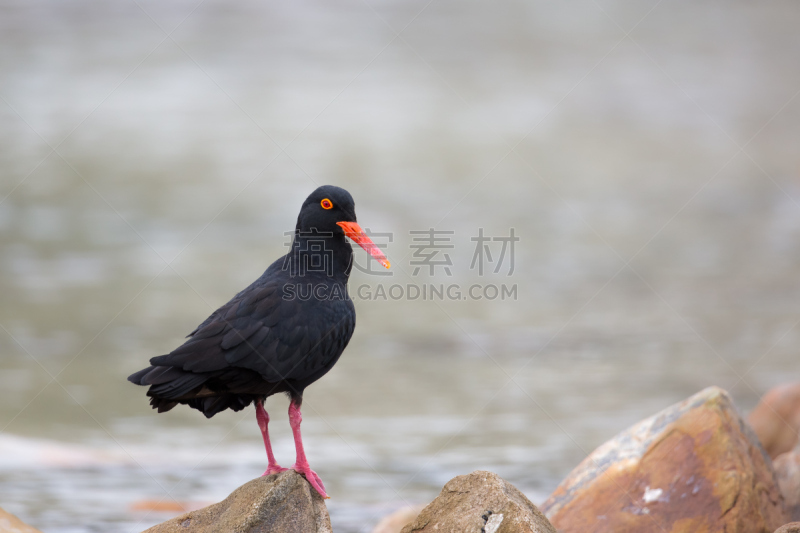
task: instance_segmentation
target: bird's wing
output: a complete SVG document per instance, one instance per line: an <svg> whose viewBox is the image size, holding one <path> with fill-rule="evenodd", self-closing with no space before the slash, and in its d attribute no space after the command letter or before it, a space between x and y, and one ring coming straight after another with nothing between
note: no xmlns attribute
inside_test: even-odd
<svg viewBox="0 0 800 533"><path fill-rule="evenodd" d="M168 354L152 358L151 365L175 367L195 373L213 372L231 368L244 368L256 371L269 383L284 380L303 380L320 371L339 355L346 345L354 329L354 315L351 301L336 302L321 300L284 299L281 285L269 283L248 288L215 312L195 330L185 343Z"/></svg>

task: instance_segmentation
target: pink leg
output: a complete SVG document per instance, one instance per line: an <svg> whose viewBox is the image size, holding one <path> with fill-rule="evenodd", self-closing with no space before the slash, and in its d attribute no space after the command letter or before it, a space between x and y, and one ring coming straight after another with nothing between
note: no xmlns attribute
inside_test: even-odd
<svg viewBox="0 0 800 533"><path fill-rule="evenodd" d="M290 423L295 441L296 453L296 462L292 468L297 472L305 476L307 480L318 493L324 498L328 498L321 480L317 474L311 469L304 452L300 428L302 417L299 406L298 407L293 400L288 409Z"/></svg>
<svg viewBox="0 0 800 533"><path fill-rule="evenodd" d="M262 434L266 451L268 458L268 468L263 475L277 474L288 469L279 466L274 457L268 433L269 416L263 406L263 401L257 400L255 404L257 421Z"/></svg>

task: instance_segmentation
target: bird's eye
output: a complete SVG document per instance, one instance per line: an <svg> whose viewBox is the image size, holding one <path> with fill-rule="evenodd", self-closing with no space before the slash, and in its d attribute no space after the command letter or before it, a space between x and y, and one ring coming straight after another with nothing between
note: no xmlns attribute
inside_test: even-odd
<svg viewBox="0 0 800 533"><path fill-rule="evenodd" d="M322 208L328 210L333 208L333 203L327 198L326 198L322 200L320 204Z"/></svg>

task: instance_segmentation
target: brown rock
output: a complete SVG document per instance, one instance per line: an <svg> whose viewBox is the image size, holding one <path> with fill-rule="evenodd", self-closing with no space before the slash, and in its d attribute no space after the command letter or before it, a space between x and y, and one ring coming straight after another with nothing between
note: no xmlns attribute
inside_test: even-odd
<svg viewBox="0 0 800 533"><path fill-rule="evenodd" d="M711 387L633 426L592 452L561 484L543 505L542 509L558 529L566 533L581 532L684 532L769 533L788 521L770 459L751 430L739 415L727 393L716 387Z"/></svg>
<svg viewBox="0 0 800 533"><path fill-rule="evenodd" d="M748 417L748 421L758 436L762 444L771 457L774 458L793 449L798 442L798 434L800 430L800 383L792 383L775 387L766 393L756 407Z"/></svg>
<svg viewBox="0 0 800 533"><path fill-rule="evenodd" d="M792 522L782 526L773 533L800 533L800 522Z"/></svg>
<svg viewBox="0 0 800 533"><path fill-rule="evenodd" d="M303 477L292 470L288 470L279 474L257 478L238 488L223 501L196 511L190 512L148 529L146 533L219 533L223 532L250 533L331 533L330 519L323 499L308 483Z"/></svg>
<svg viewBox="0 0 800 533"><path fill-rule="evenodd" d="M774 467L781 492L784 498L788 514L790 520L800 520L800 449L795 449L794 451L783 454L774 460Z"/></svg>
<svg viewBox="0 0 800 533"><path fill-rule="evenodd" d="M386 516L377 524L372 533L399 533L405 525L411 522L422 510L424 506L410 506L404 507Z"/></svg>
<svg viewBox="0 0 800 533"><path fill-rule="evenodd" d="M41 533L40 531L26 524L14 515L0 508L0 533Z"/></svg>
<svg viewBox="0 0 800 533"><path fill-rule="evenodd" d="M556 533L555 529L541 512L516 488L493 473L484 471L476 471L471 474L455 477L446 484L437 498L420 512L413 522L405 526L401 533L423 532L452 533Z"/></svg>

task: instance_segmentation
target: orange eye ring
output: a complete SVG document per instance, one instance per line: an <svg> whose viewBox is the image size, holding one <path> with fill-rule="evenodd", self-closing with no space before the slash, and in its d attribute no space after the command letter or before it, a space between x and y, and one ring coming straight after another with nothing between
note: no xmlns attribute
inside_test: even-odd
<svg viewBox="0 0 800 533"><path fill-rule="evenodd" d="M328 198L324 198L326 199L321 200L320 204L322 208L328 210L333 208L333 203Z"/></svg>

